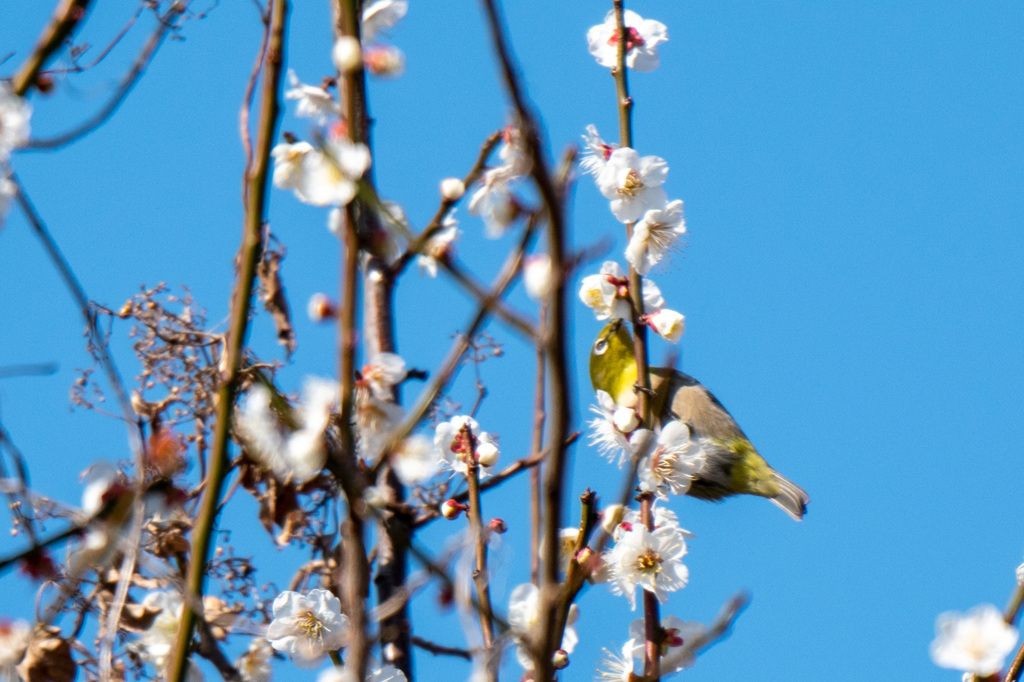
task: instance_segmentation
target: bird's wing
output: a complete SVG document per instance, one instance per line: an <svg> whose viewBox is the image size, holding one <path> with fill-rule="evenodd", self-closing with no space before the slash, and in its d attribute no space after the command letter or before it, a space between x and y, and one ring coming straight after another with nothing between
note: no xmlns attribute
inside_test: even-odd
<svg viewBox="0 0 1024 682"><path fill-rule="evenodd" d="M656 368L652 372L652 386L655 391L656 399L663 394L665 398L658 412L663 423L673 418L688 423L695 435L724 440L747 438L736 422L721 403L696 379L679 371Z"/></svg>

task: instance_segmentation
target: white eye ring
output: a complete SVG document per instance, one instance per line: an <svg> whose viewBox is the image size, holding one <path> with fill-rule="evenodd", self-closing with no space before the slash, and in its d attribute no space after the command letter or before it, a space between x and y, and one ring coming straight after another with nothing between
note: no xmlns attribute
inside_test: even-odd
<svg viewBox="0 0 1024 682"><path fill-rule="evenodd" d="M603 355L606 351L608 347L608 341L603 339L597 342L594 347L594 353L597 355Z"/></svg>

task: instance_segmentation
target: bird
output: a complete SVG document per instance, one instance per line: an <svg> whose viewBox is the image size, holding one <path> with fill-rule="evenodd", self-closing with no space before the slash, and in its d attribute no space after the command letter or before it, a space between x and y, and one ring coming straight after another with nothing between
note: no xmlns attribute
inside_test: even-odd
<svg viewBox="0 0 1024 682"><path fill-rule="evenodd" d="M655 426L662 427L674 420L685 423L705 451L705 461L693 479L687 494L698 499L717 501L738 494L750 494L767 498L799 522L805 516L809 496L803 489L780 474L765 461L721 402L696 378L670 367L650 368L651 412ZM593 388L608 393L618 406L633 407L637 402L637 370L632 336L620 317L606 325L592 345L589 367Z"/></svg>

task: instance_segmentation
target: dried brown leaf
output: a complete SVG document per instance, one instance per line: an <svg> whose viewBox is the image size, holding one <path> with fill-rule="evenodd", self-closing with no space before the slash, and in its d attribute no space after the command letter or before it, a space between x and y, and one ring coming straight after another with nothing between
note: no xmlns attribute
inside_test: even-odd
<svg viewBox="0 0 1024 682"><path fill-rule="evenodd" d="M278 343L285 347L288 357L292 354L296 347L295 335L290 318L290 312L281 275L281 263L285 254L283 250L279 251L271 249L267 249L258 268L258 274L260 282L260 297L265 307L271 314L276 324Z"/></svg>

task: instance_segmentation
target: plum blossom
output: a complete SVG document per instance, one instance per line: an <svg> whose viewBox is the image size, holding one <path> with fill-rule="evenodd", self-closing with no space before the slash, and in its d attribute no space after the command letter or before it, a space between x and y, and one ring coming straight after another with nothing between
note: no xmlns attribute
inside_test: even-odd
<svg viewBox="0 0 1024 682"><path fill-rule="evenodd" d="M301 669L317 669L330 652L339 650L346 644L349 624L348 617L340 613L340 600L327 590L313 589L306 595L291 591L283 591L273 601L273 619L267 629L266 638L274 649L289 656L293 663Z"/></svg>
<svg viewBox="0 0 1024 682"><path fill-rule="evenodd" d="M364 66L370 73L380 76L399 76L404 70L405 57L401 50L394 46L376 41L377 37L394 26L407 12L409 3L404 0L377 0L364 9L362 18L361 35L364 46L362 53Z"/></svg>
<svg viewBox="0 0 1024 682"><path fill-rule="evenodd" d="M648 72L655 70L660 64L657 45L668 40L667 27L656 20L646 20L632 10L625 10L623 17L626 28L626 66L637 71ZM618 35L614 11L609 11L603 23L590 28L587 35L589 50L601 66L613 69L617 64L617 51Z"/></svg>
<svg viewBox="0 0 1024 682"><path fill-rule="evenodd" d="M705 462L705 453L699 444L691 438L689 427L684 423L677 421L670 421L659 433L653 451L644 457L638 468L640 491L650 492L662 498L667 498L667 492L677 495L685 495L689 489L692 479L699 471Z"/></svg>
<svg viewBox="0 0 1024 682"><path fill-rule="evenodd" d="M23 658L32 638L32 626L24 620L14 620L0 619L0 680L15 682L21 679L16 668Z"/></svg>
<svg viewBox="0 0 1024 682"><path fill-rule="evenodd" d="M376 462L394 429L404 417L404 409L390 400L377 398L367 388L356 391L356 421L358 438L357 447L359 456L370 462Z"/></svg>
<svg viewBox="0 0 1024 682"><path fill-rule="evenodd" d="M655 595L661 603L666 603L669 593L683 588L688 580L688 569L681 561L686 552L685 538L678 528L666 526L650 531L642 524L631 525L627 530L621 523L615 545L605 553L604 558L611 574L613 592L627 597L632 608L636 608L635 591L637 586Z"/></svg>
<svg viewBox="0 0 1024 682"><path fill-rule="evenodd" d="M497 445L488 433L480 430L479 425L471 416L459 415L446 422L442 422L436 427L434 439L435 450L442 466L462 475L467 475L470 462L475 461L479 466L481 478L491 474L497 455ZM462 431L467 425L476 446L474 452L469 452L469 445Z"/></svg>
<svg viewBox="0 0 1024 682"><path fill-rule="evenodd" d="M184 601L178 591L155 591L148 594L142 602L147 611L159 611L151 626L144 631L134 647L142 660L153 665L160 673L166 669L174 650ZM190 682L200 682L204 679L201 671L190 660L186 678Z"/></svg>
<svg viewBox="0 0 1024 682"><path fill-rule="evenodd" d="M662 186L667 178L668 166L664 159L656 156L641 156L632 148L621 148L613 151L596 178L597 185L603 196L610 200L611 211L620 222L629 223L639 220L648 210L665 208L668 202L666 193Z"/></svg>
<svg viewBox="0 0 1024 682"><path fill-rule="evenodd" d="M7 82L0 82L0 164L6 164L10 157L10 152L26 143L30 134L30 120L32 112L31 106L25 99L14 94Z"/></svg>
<svg viewBox="0 0 1024 682"><path fill-rule="evenodd" d="M375 398L391 401L393 388L404 381L407 375L406 361L395 353L383 352L372 356L367 364L362 367L358 388L367 388Z"/></svg>
<svg viewBox="0 0 1024 682"><path fill-rule="evenodd" d="M239 419L239 430L250 447L251 454L280 480L292 479L302 484L318 474L326 461L327 454L323 439L331 414L338 402L338 389L336 383L310 376L304 383L302 401L293 412L298 428L287 432L271 405L271 392L264 385L255 385L247 393Z"/></svg>
<svg viewBox="0 0 1024 682"><path fill-rule="evenodd" d="M627 278L619 265L613 261L605 261L598 275L589 275L582 280L579 295L583 303L593 310L598 320L613 319L631 319L631 313ZM664 304L664 299L658 286L651 279L643 279L643 292L644 312L659 308Z"/></svg>
<svg viewBox="0 0 1024 682"><path fill-rule="evenodd" d="M391 454L390 461L392 468L404 485L411 486L421 483L435 475L440 467L433 444L428 437L420 435L414 435L401 441Z"/></svg>
<svg viewBox="0 0 1024 682"><path fill-rule="evenodd" d="M271 661L273 657L273 648L266 639L258 637L252 639L246 652L235 661L235 666L244 682L270 682L272 675Z"/></svg>
<svg viewBox="0 0 1024 682"><path fill-rule="evenodd" d="M621 652L613 652L607 648L603 649L605 656L602 661L602 667L597 670L600 679L611 682L632 682L636 679L634 654L636 643L636 639L631 639L622 645ZM642 647L644 641L641 637L640 646Z"/></svg>
<svg viewBox="0 0 1024 682"><path fill-rule="evenodd" d="M357 183L371 164L369 149L363 143L354 143L343 136L332 134L325 138L321 147L314 147L307 142L284 143L275 146L271 153L275 161L273 180L276 187L293 191L301 202L316 206L345 206L355 197L358 188Z"/></svg>
<svg viewBox="0 0 1024 682"><path fill-rule="evenodd" d="M511 631L519 644L516 653L518 661L527 670L533 670L533 661L522 641L523 637L537 632L540 625L540 589L532 583L523 583L513 589L509 601L508 620ZM578 609L574 603L570 608L567 625L564 631L560 649L571 655L579 640L574 624L578 618Z"/></svg>
<svg viewBox="0 0 1024 682"><path fill-rule="evenodd" d="M371 42L380 34L396 25L408 12L408 2L404 0L377 0L364 8L361 23L361 37L364 42Z"/></svg>
<svg viewBox="0 0 1024 682"><path fill-rule="evenodd" d="M481 181L481 186L470 199L468 207L471 214L480 216L484 219L487 237L493 239L501 237L519 214L518 204L512 192L512 183L530 170L530 161L524 150L521 133L516 128L508 127L504 133L504 141L498 152L502 164L485 172Z"/></svg>
<svg viewBox="0 0 1024 682"><path fill-rule="evenodd" d="M404 673L390 665L386 665L368 671L364 682L406 682L407 678L405 677ZM324 671L318 677L316 682L357 682L356 676L353 672L348 670L343 666L335 666Z"/></svg>
<svg viewBox="0 0 1024 682"><path fill-rule="evenodd" d="M599 416L587 423L591 430L589 438L590 445L597 447L599 453L611 462L617 459L619 468L630 458L632 453L630 437L637 428L639 421L635 411L632 407L619 407L608 393L599 389L596 394L598 405L591 407L591 411Z"/></svg>
<svg viewBox="0 0 1024 682"><path fill-rule="evenodd" d="M695 645L701 643L707 631L703 624L693 621L685 621L670 615L661 620L660 626L665 636L660 648L660 670L663 675L679 672L686 668L692 667L696 660ZM629 632L634 643L633 656L642 659L644 655L645 632L643 619L636 619L630 623Z"/></svg>
<svg viewBox="0 0 1024 682"><path fill-rule="evenodd" d="M633 233L625 252L626 259L640 275L647 275L651 268L663 259L665 254L673 248L681 235L686 233L685 222L683 216L683 201L674 200L662 208L649 209L634 227Z"/></svg>
<svg viewBox="0 0 1024 682"><path fill-rule="evenodd" d="M454 215L454 210L444 218L440 230L428 239L421 253L417 258L417 264L421 272L426 274L433 278L437 276L438 261L445 259L452 249L452 245L458 238L461 233L458 227L458 222Z"/></svg>
<svg viewBox="0 0 1024 682"><path fill-rule="evenodd" d="M981 676L987 676L1002 670L1006 658L1013 650L1018 640L1018 630L1006 623L1000 610L991 604L983 604L966 613L948 612L941 614L936 620L936 637L930 648L931 657L936 666L959 670Z"/></svg>
<svg viewBox="0 0 1024 682"><path fill-rule="evenodd" d="M673 343L677 343L680 339L685 330L685 317L676 311L668 309L659 309L645 316L646 321L648 326L660 336Z"/></svg>
<svg viewBox="0 0 1024 682"><path fill-rule="evenodd" d="M686 540L696 537L693 533L679 526L678 515L667 507L660 505L656 499L652 505L651 513L653 517L653 528L670 527L675 528ZM642 524L640 511L635 509L624 510L619 519L619 525L614 528L612 534L614 539L618 539L621 527L621 532L626 532L634 525Z"/></svg>
<svg viewBox="0 0 1024 682"><path fill-rule="evenodd" d="M606 143L599 135L595 125L587 125L586 132L582 137L584 143L580 167L585 173L597 176L604 167L611 154L620 145Z"/></svg>
<svg viewBox="0 0 1024 682"><path fill-rule="evenodd" d="M300 82L294 70L290 68L287 75L290 87L284 94L285 99L297 101L295 115L300 118L308 118L316 120L320 125L325 124L330 118L342 116L340 106L331 94L323 87L310 85Z"/></svg>

